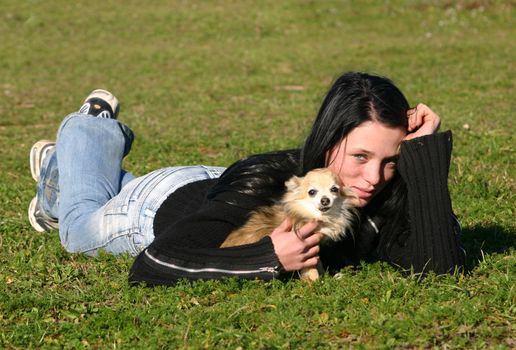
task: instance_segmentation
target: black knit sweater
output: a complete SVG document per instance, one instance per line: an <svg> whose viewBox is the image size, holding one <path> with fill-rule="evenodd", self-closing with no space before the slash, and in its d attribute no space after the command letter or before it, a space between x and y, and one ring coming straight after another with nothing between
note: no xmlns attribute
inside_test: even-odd
<svg viewBox="0 0 516 350"><path fill-rule="evenodd" d="M220 186L221 182L232 184L237 188L239 176L248 176L253 170L251 165L242 174L230 167L219 179L207 180L191 183L179 189L166 199L158 211L154 223L155 241L137 257L130 272L129 281L133 283L144 282L148 285L172 285L180 279L215 279L229 277L271 279L281 276L281 265L275 253L270 237L266 237L254 244L228 248L219 248L227 235L236 228L244 224L254 208L271 203L264 196L252 195L243 190L233 190L231 186ZM349 238L335 244L322 246L320 256L327 269L335 271L348 264L353 264L363 260L383 260L395 265L418 272L434 271L438 273L447 273L463 266L464 258L455 218L453 214L447 183L452 146L451 131L426 136L403 142L401 146L398 172L406 185L407 195L406 211L398 221L389 223L389 218L376 217L366 210L362 210L362 218L353 238ZM299 166L299 153L285 152L272 153L269 157L284 169L277 180L276 199L282 195L284 180L295 174ZM242 161L250 163L256 160L250 159ZM258 159L269 161L267 156Z"/></svg>

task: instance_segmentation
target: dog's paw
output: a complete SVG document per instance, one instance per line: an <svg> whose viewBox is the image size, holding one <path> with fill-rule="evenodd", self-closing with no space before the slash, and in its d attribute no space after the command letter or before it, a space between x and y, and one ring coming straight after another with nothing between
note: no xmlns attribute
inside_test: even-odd
<svg viewBox="0 0 516 350"><path fill-rule="evenodd" d="M319 278L319 273L317 269L315 268L308 268L300 271L300 278L305 281L310 283L313 282Z"/></svg>

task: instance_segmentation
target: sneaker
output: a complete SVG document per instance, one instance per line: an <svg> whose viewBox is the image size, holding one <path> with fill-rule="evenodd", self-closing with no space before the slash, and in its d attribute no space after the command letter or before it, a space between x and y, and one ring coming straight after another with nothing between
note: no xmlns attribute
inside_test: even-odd
<svg viewBox="0 0 516 350"><path fill-rule="evenodd" d="M79 113L91 115L102 118L117 119L120 107L117 98L107 90L100 89L96 89L90 93L79 110Z"/></svg>
<svg viewBox="0 0 516 350"><path fill-rule="evenodd" d="M58 222L54 219L49 217L40 209L39 205L38 196L36 195L31 201L29 205L28 211L28 215L29 221L31 225L36 231L41 232L47 232L59 228Z"/></svg>
<svg viewBox="0 0 516 350"><path fill-rule="evenodd" d="M40 176L41 166L44 160L49 153L55 146L55 142L47 140L40 140L33 145L30 151L30 164L31 174L33 178L36 182L38 181Z"/></svg>
<svg viewBox="0 0 516 350"><path fill-rule="evenodd" d="M29 205L28 212L29 222L34 229L39 232L44 232L59 228L58 220L50 217L41 209L39 204L38 195L36 195L31 201ZM47 157L55 147L55 141L42 140L35 143L30 150L30 163L31 175L37 183L40 179L41 167Z"/></svg>

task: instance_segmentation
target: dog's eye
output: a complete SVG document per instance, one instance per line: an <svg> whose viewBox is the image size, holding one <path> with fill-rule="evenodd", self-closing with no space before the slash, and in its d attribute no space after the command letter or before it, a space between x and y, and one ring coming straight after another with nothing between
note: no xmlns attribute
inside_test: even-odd
<svg viewBox="0 0 516 350"><path fill-rule="evenodd" d="M333 186L330 190L330 192L335 193L339 192L339 188L337 186Z"/></svg>
<svg viewBox="0 0 516 350"><path fill-rule="evenodd" d="M308 192L308 194L312 197L316 195L317 194L317 190L313 189L310 189Z"/></svg>

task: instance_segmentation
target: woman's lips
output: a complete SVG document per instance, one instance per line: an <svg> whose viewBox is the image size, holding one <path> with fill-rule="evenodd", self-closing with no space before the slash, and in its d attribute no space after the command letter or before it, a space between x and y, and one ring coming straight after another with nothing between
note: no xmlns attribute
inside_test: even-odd
<svg viewBox="0 0 516 350"><path fill-rule="evenodd" d="M353 190L359 198L366 199L367 199L373 196L374 192L374 190L367 191L367 190L357 187L352 187Z"/></svg>

